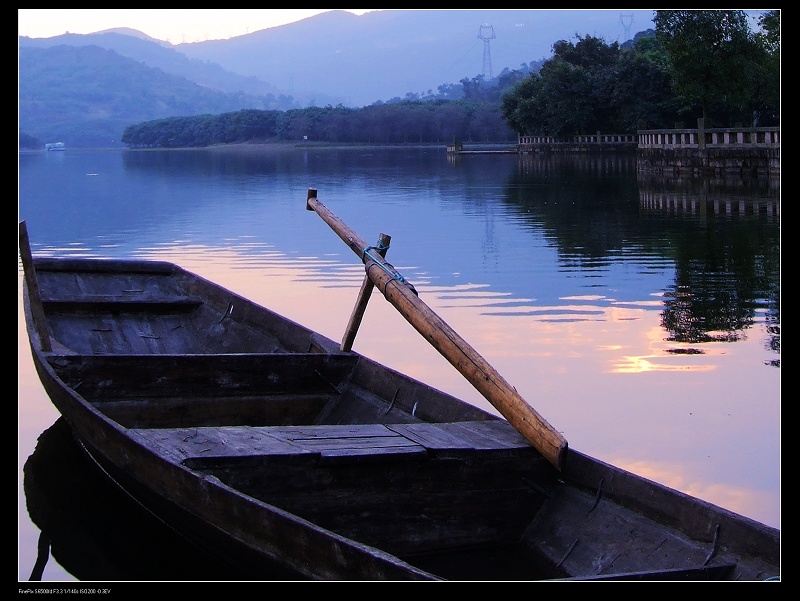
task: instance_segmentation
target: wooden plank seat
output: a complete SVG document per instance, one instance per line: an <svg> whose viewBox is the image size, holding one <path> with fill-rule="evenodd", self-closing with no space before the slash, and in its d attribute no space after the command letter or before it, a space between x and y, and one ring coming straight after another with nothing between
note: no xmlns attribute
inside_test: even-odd
<svg viewBox="0 0 800 601"><path fill-rule="evenodd" d="M429 423L285 426L221 426L189 428L136 429L129 431L143 444L167 453L177 461L196 467L210 462L241 459L316 455L321 463L331 463L419 457L448 450L515 450L533 448L503 420L491 421L438 424Z"/></svg>
<svg viewBox="0 0 800 601"><path fill-rule="evenodd" d="M155 311L162 314L177 311L186 312L203 305L204 301L200 297L187 293L176 277L174 268L168 264L162 263L149 264L140 262L126 262L129 267L124 273L120 272L120 261L109 260L78 264L54 262L45 258L36 258L36 265L42 304L47 310L61 313L76 311Z"/></svg>

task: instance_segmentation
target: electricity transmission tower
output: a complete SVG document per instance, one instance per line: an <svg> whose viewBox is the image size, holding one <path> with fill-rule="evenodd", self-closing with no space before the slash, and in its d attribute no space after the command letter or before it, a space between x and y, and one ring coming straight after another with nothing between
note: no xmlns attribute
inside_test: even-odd
<svg viewBox="0 0 800 601"><path fill-rule="evenodd" d="M624 30L624 37L623 42L630 40L631 38L630 32L634 17L633 12L626 15L621 13L620 16L620 20L623 26Z"/></svg>
<svg viewBox="0 0 800 601"><path fill-rule="evenodd" d="M492 25L485 24L480 26L479 31L478 38L484 40L483 67L483 75L485 80L490 80L493 78L491 61L490 46L490 40L495 39L496 37Z"/></svg>

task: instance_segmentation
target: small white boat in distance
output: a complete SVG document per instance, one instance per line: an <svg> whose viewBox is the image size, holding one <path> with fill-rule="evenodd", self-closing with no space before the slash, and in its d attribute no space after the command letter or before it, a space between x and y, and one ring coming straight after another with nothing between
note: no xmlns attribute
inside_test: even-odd
<svg viewBox="0 0 800 601"><path fill-rule="evenodd" d="M65 149L65 144L62 142L57 142L53 143L46 143L44 148L48 151L64 151Z"/></svg>

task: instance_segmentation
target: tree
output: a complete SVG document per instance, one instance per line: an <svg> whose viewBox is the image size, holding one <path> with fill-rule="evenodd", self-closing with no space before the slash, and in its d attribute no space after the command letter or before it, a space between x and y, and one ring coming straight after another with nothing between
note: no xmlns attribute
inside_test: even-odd
<svg viewBox="0 0 800 601"><path fill-rule="evenodd" d="M554 56L542 64L539 70L514 86L502 99L503 115L511 127L523 135L536 134L548 135L563 139L573 135L593 134L599 131L618 133L635 133L639 120L646 120L655 127L672 127L677 114L663 50L654 39L642 39L624 50L616 42L608 44L600 38L576 36L576 43L561 40L554 45Z"/></svg>
<svg viewBox="0 0 800 601"><path fill-rule="evenodd" d="M639 122L646 122L648 128L658 129L674 127L675 122L682 119L680 112L680 103L676 100L664 52L653 35L638 37L629 48L623 51L611 69L614 84L609 101L616 109L613 122L605 127L614 132L626 132L637 131Z"/></svg>
<svg viewBox="0 0 800 601"><path fill-rule="evenodd" d="M710 106L720 106L744 109L752 95L752 81L759 64L759 49L754 36L749 26L746 13L741 10L658 10L654 18L656 37L665 50L676 93L690 106L700 106L704 120Z"/></svg>
<svg viewBox="0 0 800 601"><path fill-rule="evenodd" d="M507 124L521 135L548 134L548 129L545 117L545 111L542 78L537 74L533 74L520 82L509 92L504 95L501 101L502 114Z"/></svg>
<svg viewBox="0 0 800 601"><path fill-rule="evenodd" d="M761 31L756 35L756 39L762 51L762 59L761 68L757 77L754 82L755 91L753 105L753 109L755 113L754 125L774 125L780 123L780 11L773 10L765 12L759 19L759 24Z"/></svg>

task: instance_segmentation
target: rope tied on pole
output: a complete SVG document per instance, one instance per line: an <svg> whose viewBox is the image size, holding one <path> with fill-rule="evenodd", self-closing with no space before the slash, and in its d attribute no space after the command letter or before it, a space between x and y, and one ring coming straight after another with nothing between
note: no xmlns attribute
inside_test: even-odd
<svg viewBox="0 0 800 601"><path fill-rule="evenodd" d="M386 250L377 246L371 246L365 248L362 254L362 260L365 264L366 271L369 272L370 267L376 266L388 274L391 280L395 280L409 287L412 292L418 296L418 293L413 285L389 263L384 261L381 256L376 256L369 252L371 249Z"/></svg>

